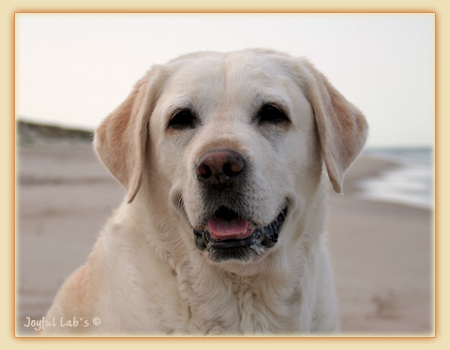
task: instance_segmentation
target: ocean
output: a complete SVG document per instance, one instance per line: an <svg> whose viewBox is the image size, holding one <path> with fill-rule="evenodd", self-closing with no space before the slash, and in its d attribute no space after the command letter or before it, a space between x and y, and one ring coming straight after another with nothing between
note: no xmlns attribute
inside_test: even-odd
<svg viewBox="0 0 450 350"><path fill-rule="evenodd" d="M365 151L364 155L393 161L397 163L398 167L386 171L376 177L364 179L358 185L362 191L360 197L371 200L396 203L427 209L434 209L434 152L432 148L412 148L410 149L370 149Z"/></svg>

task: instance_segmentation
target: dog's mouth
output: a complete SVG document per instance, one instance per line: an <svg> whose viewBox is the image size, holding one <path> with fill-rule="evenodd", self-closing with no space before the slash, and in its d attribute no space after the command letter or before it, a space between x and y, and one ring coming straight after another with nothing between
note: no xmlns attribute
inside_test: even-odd
<svg viewBox="0 0 450 350"><path fill-rule="evenodd" d="M281 211L271 223L263 227L257 227L248 220L239 216L236 212L229 208L221 206L213 215L202 230L194 230L195 243L198 249L207 252L210 259L216 262L232 259L247 261L253 256L260 256L265 250L265 248L271 248L277 243L279 235L287 214L287 206Z"/></svg>

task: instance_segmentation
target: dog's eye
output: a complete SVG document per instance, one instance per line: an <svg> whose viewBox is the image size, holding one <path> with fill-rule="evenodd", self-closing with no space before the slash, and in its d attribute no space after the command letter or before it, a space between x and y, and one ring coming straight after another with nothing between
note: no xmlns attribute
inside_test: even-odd
<svg viewBox="0 0 450 350"><path fill-rule="evenodd" d="M268 123L273 124L284 124L289 123L289 119L283 111L279 108L273 105L265 104L259 111L257 117L258 121L260 125Z"/></svg>
<svg viewBox="0 0 450 350"><path fill-rule="evenodd" d="M170 121L168 125L168 129L169 128L177 130L187 129L191 129L195 127L198 121L198 120L193 114L191 111L186 109L187 110L182 110L175 114Z"/></svg>

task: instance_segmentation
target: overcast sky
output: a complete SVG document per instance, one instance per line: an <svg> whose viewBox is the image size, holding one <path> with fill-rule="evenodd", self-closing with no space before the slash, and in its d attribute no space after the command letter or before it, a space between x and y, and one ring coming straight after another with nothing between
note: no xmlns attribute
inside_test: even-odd
<svg viewBox="0 0 450 350"><path fill-rule="evenodd" d="M92 129L127 96L135 82L154 64L161 64L182 54L204 50L227 51L253 47L270 48L309 58L350 101L360 108L367 118L371 128L368 146L417 146L432 145L434 132L434 14L428 14L228 14L29 14L16 14L16 116L31 121Z"/></svg>

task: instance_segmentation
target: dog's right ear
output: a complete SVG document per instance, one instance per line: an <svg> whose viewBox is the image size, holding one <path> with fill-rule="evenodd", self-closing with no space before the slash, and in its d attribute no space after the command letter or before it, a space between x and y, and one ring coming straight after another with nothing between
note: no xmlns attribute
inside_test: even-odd
<svg viewBox="0 0 450 350"><path fill-rule="evenodd" d="M131 93L122 104L117 107L102 123L97 129L95 133L94 144L95 151L102 162L113 175L121 182L128 192L128 204L133 201L141 185L144 164L146 157L145 152L149 133L148 130L149 118L155 105L162 78L161 70L159 66L155 66L137 83Z"/></svg>

